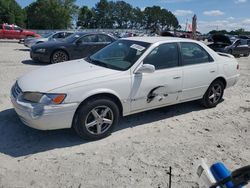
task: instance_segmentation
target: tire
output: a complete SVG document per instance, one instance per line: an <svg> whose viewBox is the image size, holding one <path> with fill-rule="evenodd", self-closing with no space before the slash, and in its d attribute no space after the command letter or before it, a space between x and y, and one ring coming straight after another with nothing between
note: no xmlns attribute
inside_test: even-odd
<svg viewBox="0 0 250 188"><path fill-rule="evenodd" d="M69 60L69 56L68 55L65 51L61 50L57 50L54 52L53 53L51 57L51 63L53 64L62 62L67 61Z"/></svg>
<svg viewBox="0 0 250 188"><path fill-rule="evenodd" d="M119 113L119 109L115 102L108 98L94 98L90 100L89 100L81 105L77 111L75 116L74 118L73 127L77 134L82 138L86 140L98 140L106 137L110 135L112 132L114 128L118 123L120 114ZM107 123L103 122L106 121Z"/></svg>
<svg viewBox="0 0 250 188"><path fill-rule="evenodd" d="M248 57L250 55L248 54L244 54L244 57Z"/></svg>
<svg viewBox="0 0 250 188"><path fill-rule="evenodd" d="M211 108L216 107L219 102L220 102L223 96L225 87L222 81L218 80L215 80L209 87L205 94L204 95L202 100L202 104L207 108Z"/></svg>

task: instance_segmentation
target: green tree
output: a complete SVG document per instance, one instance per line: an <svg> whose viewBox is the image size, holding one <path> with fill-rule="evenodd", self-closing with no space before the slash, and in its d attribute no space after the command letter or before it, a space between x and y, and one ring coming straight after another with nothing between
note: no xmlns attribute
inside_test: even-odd
<svg viewBox="0 0 250 188"><path fill-rule="evenodd" d="M100 0L95 6L93 9L95 16L96 24L97 28L113 28L114 26L114 22L112 18L113 18L112 13L112 6L113 2L109 2L106 0Z"/></svg>
<svg viewBox="0 0 250 188"><path fill-rule="evenodd" d="M95 23L95 17L94 12L93 10L88 8L87 6L82 6L84 7L80 8L79 13L77 24L77 26L79 26L83 28L89 28L94 27Z"/></svg>
<svg viewBox="0 0 250 188"><path fill-rule="evenodd" d="M1 22L12 24L16 24L23 27L25 24L24 25L25 17L25 11L23 11L19 4L14 0L0 0L0 22L3 23Z"/></svg>
<svg viewBox="0 0 250 188"><path fill-rule="evenodd" d="M123 1L118 1L111 4L114 5L110 7L112 7L112 19L115 23L116 26L117 24L117 28L124 29L128 28L131 23L133 11L133 7L129 4Z"/></svg>
<svg viewBox="0 0 250 188"><path fill-rule="evenodd" d="M86 28L112 28L127 29L131 28L136 29L140 29L144 28L149 29L175 29L179 28L179 23L176 17L169 11L158 6L148 7L143 11L139 7L134 8L128 3L124 1L116 1L100 0L95 6L94 8L90 9L84 5L79 12L77 25Z"/></svg>
<svg viewBox="0 0 250 188"><path fill-rule="evenodd" d="M179 27L179 23L177 19L173 13L171 12L158 6L155 6L151 7L146 7L144 11L145 28L148 29L158 29L160 28L161 30L165 29L167 30L172 29L176 29Z"/></svg>
<svg viewBox="0 0 250 188"><path fill-rule="evenodd" d="M66 29L72 27L72 18L77 9L75 5L75 0L37 0L36 2L32 3L27 7L26 6L27 16L27 24L28 28L35 29Z"/></svg>

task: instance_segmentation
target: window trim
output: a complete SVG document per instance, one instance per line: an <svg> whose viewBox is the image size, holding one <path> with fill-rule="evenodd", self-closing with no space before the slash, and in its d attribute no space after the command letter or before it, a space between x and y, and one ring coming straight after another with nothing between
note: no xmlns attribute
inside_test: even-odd
<svg viewBox="0 0 250 188"><path fill-rule="evenodd" d="M177 68L182 66L181 63L181 55L179 46L178 42L164 42L166 43L162 43L152 49L146 56L147 57L144 57L142 61L144 65L144 61L152 51L159 47L159 46L169 44L174 44L176 45L176 49L178 54L178 62L177 66L173 67L164 68L160 69L156 69L155 67L155 71L159 71L172 69Z"/></svg>
<svg viewBox="0 0 250 188"><path fill-rule="evenodd" d="M98 42L96 43L101 44L109 44L113 42L113 40L109 35L103 34L97 34L98 40ZM100 35L104 36L110 39L110 41L101 42L99 41L99 37Z"/></svg>
<svg viewBox="0 0 250 188"><path fill-rule="evenodd" d="M81 40L85 37L92 36L99 37L95 35L97 34L88 34L86 35L85 35L77 39L75 42L76 43ZM86 45L92 44L96 44L99 42L82 42L79 44L83 45L87 44Z"/></svg>
<svg viewBox="0 0 250 188"><path fill-rule="evenodd" d="M189 66L200 65L204 64L211 63L215 62L214 58L210 55L206 49L205 49L200 45L194 42L190 42L182 41L180 42L178 42L180 57L181 61L181 65L180 66L184 67ZM184 65L183 56L181 48L181 43L190 43L198 46L205 51L208 56L208 62L203 63L199 63L195 64Z"/></svg>

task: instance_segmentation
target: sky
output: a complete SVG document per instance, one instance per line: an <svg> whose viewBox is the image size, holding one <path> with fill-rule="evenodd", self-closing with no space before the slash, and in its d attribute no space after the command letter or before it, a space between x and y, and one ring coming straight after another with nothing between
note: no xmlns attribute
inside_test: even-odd
<svg viewBox="0 0 250 188"><path fill-rule="evenodd" d="M130 4L134 7L140 7L143 11L144 7L156 5L171 11L176 15L182 28L185 29L186 23L191 23L192 17L195 13L197 16L198 26L198 30L203 33L207 32L214 29L219 30L225 29L230 31L236 29L243 28L246 30L250 30L250 0L123 0ZM85 6L93 7L100 0L76 0L76 4L80 6L87 5ZM28 5L35 0L15 0L23 7Z"/></svg>

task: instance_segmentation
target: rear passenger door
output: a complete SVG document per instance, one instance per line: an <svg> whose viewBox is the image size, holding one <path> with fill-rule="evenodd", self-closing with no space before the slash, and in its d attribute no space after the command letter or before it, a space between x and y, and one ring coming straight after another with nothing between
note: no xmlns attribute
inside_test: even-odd
<svg viewBox="0 0 250 188"><path fill-rule="evenodd" d="M181 42L180 44L180 48L182 60L183 72L183 79L182 92L180 97L180 101L185 101L198 99L202 97L211 83L216 78L218 70L217 69L217 65L210 55L208 53L203 47L196 43L188 42Z"/></svg>

